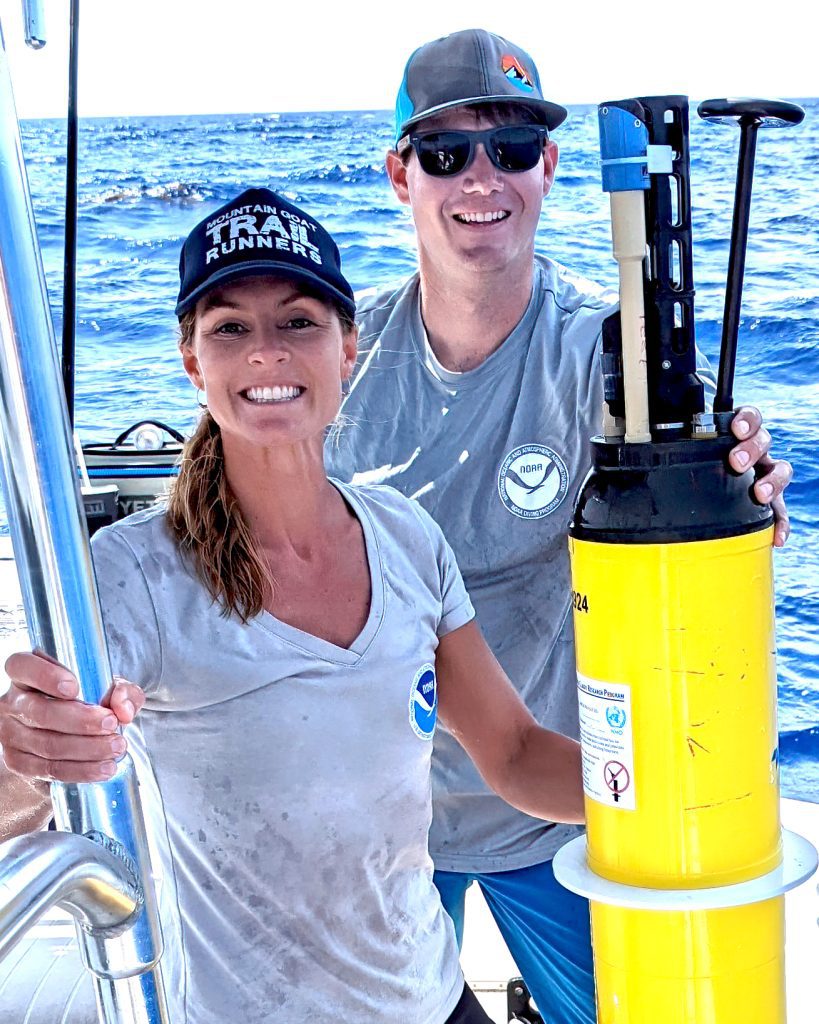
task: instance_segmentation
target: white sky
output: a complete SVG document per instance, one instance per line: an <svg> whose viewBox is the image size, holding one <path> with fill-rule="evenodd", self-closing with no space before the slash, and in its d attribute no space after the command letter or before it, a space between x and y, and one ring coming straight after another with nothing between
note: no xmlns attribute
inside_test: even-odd
<svg viewBox="0 0 819 1024"><path fill-rule="evenodd" d="M729 95L805 98L819 95L819 61L816 56L815 7L806 0L742 0L558 0L414 0L410 2L333 0L81 0L80 114L85 116L178 113L208 113L392 108L406 58L417 45L450 31L477 26L488 28L526 48L537 61L546 97L566 103L594 102L627 96L682 92L696 99ZM68 0L45 0L48 45L40 52L27 51L22 40L21 0L0 0L0 13L20 117L64 116L67 72Z"/></svg>

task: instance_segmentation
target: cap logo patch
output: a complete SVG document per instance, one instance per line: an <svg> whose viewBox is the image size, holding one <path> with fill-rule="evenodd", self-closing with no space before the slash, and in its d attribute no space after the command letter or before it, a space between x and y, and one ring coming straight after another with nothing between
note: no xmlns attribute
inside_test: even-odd
<svg viewBox="0 0 819 1024"><path fill-rule="evenodd" d="M208 222L205 229L211 243L206 253L206 266L239 249L273 249L292 253L321 266L322 260L318 246L311 240L316 224L287 210L264 204L250 204L233 209Z"/></svg>
<svg viewBox="0 0 819 1024"><path fill-rule="evenodd" d="M525 92L530 92L534 91L534 84L528 73L514 56L506 54L502 56L501 61L502 70L507 79L513 83L516 87Z"/></svg>

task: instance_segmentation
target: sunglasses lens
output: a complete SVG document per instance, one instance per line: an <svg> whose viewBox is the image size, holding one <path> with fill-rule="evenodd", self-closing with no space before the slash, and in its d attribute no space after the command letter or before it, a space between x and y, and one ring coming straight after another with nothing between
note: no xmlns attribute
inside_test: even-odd
<svg viewBox="0 0 819 1024"><path fill-rule="evenodd" d="M491 135L492 160L500 169L513 172L530 170L538 163L542 150L542 135L536 128L529 126L510 126L497 129Z"/></svg>
<svg viewBox="0 0 819 1024"><path fill-rule="evenodd" d="M432 176L444 176L457 174L464 169L470 159L471 145L469 136L461 132L433 132L416 139L414 143L420 165L424 172Z"/></svg>
<svg viewBox="0 0 819 1024"><path fill-rule="evenodd" d="M473 143L482 142L486 147L490 159L499 169L510 172L528 171L537 165L542 152L544 133L537 128L529 125L513 125L480 132L473 132L453 130L427 133L414 137L412 141L421 167L426 174L433 176L449 176L458 174L469 165L474 155Z"/></svg>

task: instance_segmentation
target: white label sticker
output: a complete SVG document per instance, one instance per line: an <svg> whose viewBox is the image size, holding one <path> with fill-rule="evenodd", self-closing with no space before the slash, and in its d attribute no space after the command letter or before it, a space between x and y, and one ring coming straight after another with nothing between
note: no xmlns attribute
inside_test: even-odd
<svg viewBox="0 0 819 1024"><path fill-rule="evenodd" d="M632 810L636 808L632 728L632 716L630 687L622 684L603 683L578 673L578 694L584 790L589 798L618 809Z"/></svg>

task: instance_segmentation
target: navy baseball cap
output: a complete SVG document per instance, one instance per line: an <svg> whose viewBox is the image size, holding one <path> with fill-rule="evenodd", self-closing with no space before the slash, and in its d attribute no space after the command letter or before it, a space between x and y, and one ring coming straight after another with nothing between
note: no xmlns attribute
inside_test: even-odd
<svg viewBox="0 0 819 1024"><path fill-rule="evenodd" d="M566 108L543 99L538 71L532 58L523 50L499 36L484 30L472 29L451 34L423 45L412 54L407 63L397 99L395 120L396 142L424 119L452 107L485 103L508 102L527 107L550 131L561 124L567 116Z"/></svg>
<svg viewBox="0 0 819 1024"><path fill-rule="evenodd" d="M263 275L284 277L309 286L332 301L338 302L352 317L356 314L353 289L342 274L339 251L330 234L313 218L278 194L266 188L250 188L215 211L194 227L183 244L179 262L180 288L175 313L180 317L194 307L200 298L215 287L246 278Z"/></svg>

